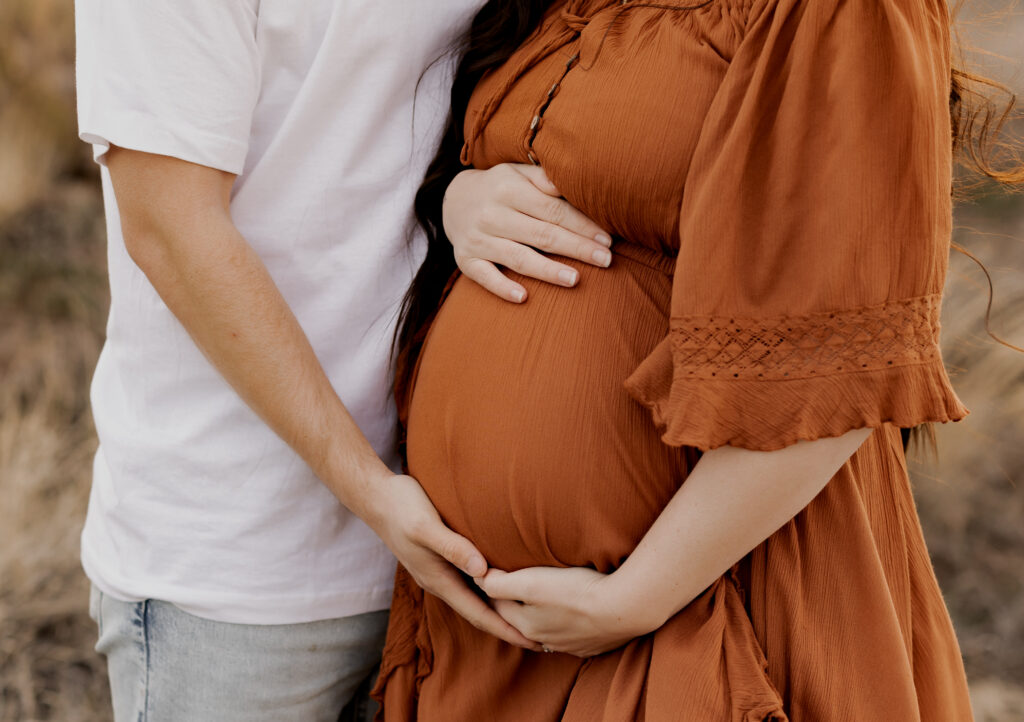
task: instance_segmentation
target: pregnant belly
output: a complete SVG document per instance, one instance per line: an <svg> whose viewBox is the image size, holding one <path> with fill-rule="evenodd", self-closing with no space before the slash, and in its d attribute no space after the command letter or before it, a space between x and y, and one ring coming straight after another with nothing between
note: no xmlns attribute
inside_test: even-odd
<svg viewBox="0 0 1024 722"><path fill-rule="evenodd" d="M425 345L409 413L407 450L410 468L449 525L475 542L493 566L506 569L535 565L591 566L607 572L629 554L680 484L693 460L691 452L663 445L647 410L625 393L622 382L665 335L671 288L663 257L630 248L608 270L576 265L582 277L577 288L564 289L517 277L528 289L529 301L519 306L497 299L466 278L457 280L437 317Z"/></svg>

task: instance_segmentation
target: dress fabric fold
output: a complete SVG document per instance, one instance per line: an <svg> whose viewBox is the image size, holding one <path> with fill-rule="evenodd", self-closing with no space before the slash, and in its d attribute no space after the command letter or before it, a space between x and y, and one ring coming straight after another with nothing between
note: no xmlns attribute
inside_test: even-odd
<svg viewBox="0 0 1024 722"><path fill-rule="evenodd" d="M591 660L522 651L476 630L399 570L383 667L375 690L386 722L503 720L766 722L970 720L971 713L959 648L928 558L907 477L899 428L960 419L967 413L950 386L939 350L939 316L950 238L949 16L944 0L723 0L655 3L573 0L555 3L522 47L478 84L467 110L463 161L482 170L506 162L540 164L567 200L614 235L614 264L605 270L568 260L581 276L576 289L559 288L511 274L529 290L526 304L508 304L463 277L455 278L427 334L405 409L407 463L449 527L472 540L496 569L584 565L611 574L631 552L706 451L726 444L764 452L868 426L873 434L808 506L658 630Z"/></svg>

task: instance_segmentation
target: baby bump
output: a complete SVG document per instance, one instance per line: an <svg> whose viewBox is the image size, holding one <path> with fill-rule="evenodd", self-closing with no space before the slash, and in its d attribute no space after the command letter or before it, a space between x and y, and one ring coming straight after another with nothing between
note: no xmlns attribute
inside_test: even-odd
<svg viewBox="0 0 1024 722"><path fill-rule="evenodd" d="M615 567L629 554L685 477L688 452L663 445L647 411L624 391L623 381L666 334L670 284L662 263L642 263L643 254L619 255L609 270L577 265L581 278L577 289L564 289L517 277L527 288L530 300L519 306L497 299L468 279L459 278L439 313L424 349L409 413L407 447L410 472L419 480L447 523L476 543L492 565L508 569L534 565L591 565L603 570Z"/></svg>

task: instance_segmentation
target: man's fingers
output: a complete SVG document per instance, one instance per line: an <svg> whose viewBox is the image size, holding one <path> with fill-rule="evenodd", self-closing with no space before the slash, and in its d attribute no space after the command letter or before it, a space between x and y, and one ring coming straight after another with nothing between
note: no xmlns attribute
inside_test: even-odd
<svg viewBox="0 0 1024 722"><path fill-rule="evenodd" d="M496 296L515 303L521 303L526 300L527 291L521 285L509 279L492 263L481 258L472 258L460 263L460 268L465 275Z"/></svg>
<svg viewBox="0 0 1024 722"><path fill-rule="evenodd" d="M430 550L442 557L448 562L468 575L475 578L487 572L487 564L483 556L475 546L467 539L451 530L438 518L435 524L425 531L423 543Z"/></svg>

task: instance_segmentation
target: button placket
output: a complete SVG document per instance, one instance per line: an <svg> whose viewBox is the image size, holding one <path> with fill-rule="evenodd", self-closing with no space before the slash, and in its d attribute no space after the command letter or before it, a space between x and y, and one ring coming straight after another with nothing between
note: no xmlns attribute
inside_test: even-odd
<svg viewBox="0 0 1024 722"><path fill-rule="evenodd" d="M538 133L543 124L544 115L558 91L565 78L573 67L578 63L581 53L577 50L568 60L561 75L548 91L545 99L530 122L526 140L527 157L532 164L539 166L539 161L534 150L534 143Z"/></svg>

